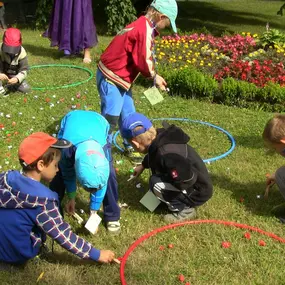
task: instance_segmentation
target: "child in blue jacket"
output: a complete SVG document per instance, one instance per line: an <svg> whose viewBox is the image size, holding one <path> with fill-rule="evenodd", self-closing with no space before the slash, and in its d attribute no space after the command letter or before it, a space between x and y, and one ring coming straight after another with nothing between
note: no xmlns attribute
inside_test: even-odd
<svg viewBox="0 0 285 285"><path fill-rule="evenodd" d="M47 235L49 236L64 248L81 258L107 263L114 259L114 252L107 250L99 250L95 248L89 243L72 232L69 224L64 221L59 211L59 202L58 195L42 184L41 181L50 182L54 177L58 170L58 165L61 155L60 149L65 149L71 146L70 142L63 140L58 140L44 133L39 132L31 135L24 139L19 148L19 157L22 171L8 171L0 174L0 261L13 264L23 264L30 259L38 255Z"/></svg>
<svg viewBox="0 0 285 285"><path fill-rule="evenodd" d="M58 138L67 140L71 142L73 146L62 151L62 158L59 164L60 171L50 185L51 189L59 194L61 201L66 191L69 200L65 207L67 213L71 214L75 213L76 179L84 189L90 193L90 214L95 213L99 210L102 203L104 207L104 221L109 232L118 233L120 229L120 209L117 203L118 199L118 186L116 178L116 174L113 166L111 154L111 147L108 142L109 124L105 118L96 112L90 111L77 110L70 112L62 119Z"/></svg>

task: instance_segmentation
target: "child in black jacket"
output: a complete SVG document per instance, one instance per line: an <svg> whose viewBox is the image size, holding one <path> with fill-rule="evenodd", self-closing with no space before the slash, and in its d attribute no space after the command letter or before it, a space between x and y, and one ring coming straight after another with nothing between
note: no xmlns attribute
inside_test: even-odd
<svg viewBox="0 0 285 285"><path fill-rule="evenodd" d="M169 223L192 219L196 218L196 212L195 208L203 204L211 198L213 191L212 183L205 165L200 157L197 153L188 143L190 139L188 135L183 132L183 130L173 125L169 126L164 125L164 128L159 129L155 129L150 121L144 115L137 113L131 113L121 124L121 135L130 142L137 151L146 154L142 164L137 166L134 172L136 177L140 175L146 168L150 168L152 174L149 181L151 191L162 201L166 203L171 213L164 216L164 220Z"/></svg>

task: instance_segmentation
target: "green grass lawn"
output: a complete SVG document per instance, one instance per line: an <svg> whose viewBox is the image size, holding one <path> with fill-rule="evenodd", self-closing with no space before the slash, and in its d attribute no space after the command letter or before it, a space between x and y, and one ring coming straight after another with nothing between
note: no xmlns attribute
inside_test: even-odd
<svg viewBox="0 0 285 285"><path fill-rule="evenodd" d="M256 0L238 0L234 1L230 0L208 0L204 1L196 0L189 0L187 1L178 1L179 9L179 13L177 23L178 28L184 31L200 29L206 27L213 35L221 35L224 31L233 32L248 32L262 34L265 30L266 23L269 23L270 27L285 31L285 17L277 16L277 12L284 3L284 1Z"/></svg>
<svg viewBox="0 0 285 285"><path fill-rule="evenodd" d="M252 232L250 241L244 238L245 230L218 225L205 224L201 225L190 225L160 233L141 244L131 255L126 265L126 279L129 285L156 284L183 284L178 279L178 274L183 274L186 281L196 284L284 284L284 276L285 246L268 237ZM284 201L277 188L273 188L267 201L262 198L265 188L265 174L276 170L284 162L281 156L268 154L264 148L261 136L265 123L273 114L210 104L193 100L187 100L177 97L166 96L163 102L152 107L143 95L144 88L137 85L133 90L137 110L152 118L169 117L183 117L210 122L228 130L236 139L237 147L229 157L207 165L214 183L214 197L198 210L199 219L217 219L244 223L283 236L284 227L272 214L272 209ZM34 91L28 95L15 94L0 99L0 123L6 127L0 134L0 162L1 170L18 169L17 154L18 145L27 134L37 131L43 131L54 134L61 118L76 105L77 108L100 111L99 100L95 78L87 83L73 88L48 91ZM127 182L132 165L114 149L114 162L118 172L120 202L129 204L129 208L122 210L121 217L122 230L118 236L110 236L102 225L97 236L90 235L71 218L67 217L74 230L98 248L111 249L119 256L123 256L130 245L142 235L156 228L164 225L162 216L166 211L161 207L154 213L149 212L138 202L147 189L147 172L137 181ZM54 256L50 256L48 260L32 260L23 270L10 272L0 272L1 284L35 284L39 275L44 271L44 276L38 284L67 285L71 284L102 285L120 284L119 268L116 264L108 265L86 264L56 245ZM179 123L191 137L191 143L204 158L219 155L230 147L228 139L218 131L196 124ZM79 58L71 60L61 59L58 50L49 48L48 40L40 37L40 32L24 30L23 35L24 45L28 51L30 65L53 63L70 64L84 66ZM51 68L31 71L28 81L35 87L54 86L86 79L89 74L77 70ZM256 10L259 14L268 15L269 11L266 7L277 6L269 10L276 11L281 5L282 1L257 1L262 9L250 9L252 1L211 1L213 3L223 3L224 8L234 2L250 3L244 9L249 13ZM77 199L77 209L83 209L88 214L88 195L81 189ZM92 51L96 60L111 38L100 37L100 46ZM248 23L242 30L254 32L255 25ZM225 249L220 246L223 241L231 241L232 247ZM258 245L260 238L266 242L266 246L262 247ZM97 65L93 64L88 67L95 73ZM142 183L142 189L135 188L138 182ZM171 250L167 247L171 242L174 246ZM124 164L115 164L122 159ZM160 246L164 246L165 250L159 250ZM209 5L210 1L201 3ZM267 22L265 15L262 19ZM184 3L190 5L192 1Z"/></svg>

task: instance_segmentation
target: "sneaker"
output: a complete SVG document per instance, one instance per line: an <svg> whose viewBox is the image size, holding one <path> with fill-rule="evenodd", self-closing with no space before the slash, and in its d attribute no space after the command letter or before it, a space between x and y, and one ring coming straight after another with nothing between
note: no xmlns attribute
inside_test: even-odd
<svg viewBox="0 0 285 285"><path fill-rule="evenodd" d="M137 164L140 164L142 162L143 158L143 157L140 153L135 151L133 148L134 147L127 147L124 152L124 155L128 157L131 161Z"/></svg>
<svg viewBox="0 0 285 285"><path fill-rule="evenodd" d="M177 212L173 212L164 216L164 221L168 223L173 223L182 221L187 220L192 220L196 218L197 214L196 210L193 208L188 207L186 208L185 208L181 211Z"/></svg>
<svg viewBox="0 0 285 285"><path fill-rule="evenodd" d="M109 233L114 234L118 234L120 231L120 222L118 221L110 221L106 223L106 226Z"/></svg>

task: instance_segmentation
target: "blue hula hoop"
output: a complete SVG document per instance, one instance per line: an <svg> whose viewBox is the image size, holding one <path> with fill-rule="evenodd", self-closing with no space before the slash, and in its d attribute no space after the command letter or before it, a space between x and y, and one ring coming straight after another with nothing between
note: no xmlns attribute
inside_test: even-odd
<svg viewBox="0 0 285 285"><path fill-rule="evenodd" d="M231 147L224 153L218 156L206 159L202 159L204 163L209 163L223 158L230 154L234 149L236 145L234 137L227 131L220 127L210 123L202 121L189 119L187 118L155 118L157 119L152 119L152 121L161 121L165 120L172 121L183 121L197 123L211 127L216 129L220 131L225 134L228 138L231 144ZM118 145L117 140L117 138L121 131L117 131L114 135L112 141L114 145L119 151L123 153L124 149Z"/></svg>

